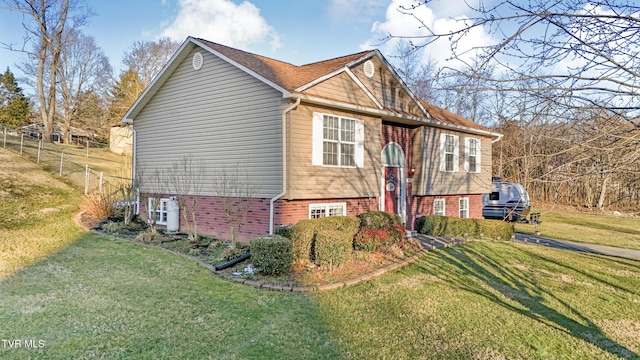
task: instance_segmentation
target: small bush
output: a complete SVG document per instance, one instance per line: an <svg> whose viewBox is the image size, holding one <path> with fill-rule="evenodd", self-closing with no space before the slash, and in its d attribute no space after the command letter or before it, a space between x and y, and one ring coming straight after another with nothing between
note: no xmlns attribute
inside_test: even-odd
<svg viewBox="0 0 640 360"><path fill-rule="evenodd" d="M336 267L340 267L349 260L352 250L353 234L340 230L330 229L325 229L317 232L315 240L315 263L320 266L326 269L331 270Z"/></svg>
<svg viewBox="0 0 640 360"><path fill-rule="evenodd" d="M260 273L267 275L275 275L287 273L289 272L293 263L292 246L291 240L280 235L273 235L271 236L261 237L251 240L250 245L252 261L253 266L257 268Z"/></svg>
<svg viewBox="0 0 640 360"><path fill-rule="evenodd" d="M124 228L124 224L116 222L110 221L108 221L102 225L102 230L108 233L112 234L116 234Z"/></svg>
<svg viewBox="0 0 640 360"><path fill-rule="evenodd" d="M353 241L353 237L357 232L361 221L357 218L342 216L332 216L315 219L306 219L299 222L291 228L290 234L292 242L292 249L294 260L315 260L315 243L316 235L324 231L341 231Z"/></svg>
<svg viewBox="0 0 640 360"><path fill-rule="evenodd" d="M375 251L387 247L395 245L398 246L402 246L404 239L404 228L398 224L391 224L379 229L371 228L363 228L355 235L353 245L356 250L369 251Z"/></svg>
<svg viewBox="0 0 640 360"><path fill-rule="evenodd" d="M235 247L237 248L226 248L222 253L221 257L222 257L224 261L230 261L234 259L238 258L244 255L248 252L247 249L241 248Z"/></svg>
<svg viewBox="0 0 640 360"><path fill-rule="evenodd" d="M312 247L313 240L315 236L315 226L314 219L307 219L299 222L291 228L290 234L290 238L292 242L292 253L294 260L307 260L311 259Z"/></svg>
<svg viewBox="0 0 640 360"><path fill-rule="evenodd" d="M506 222L498 220L472 219L464 219L441 216L424 216L415 223L423 225L417 230L421 233L433 236L444 236L467 237L481 239L504 240L510 240L513 234L513 230L510 224Z"/></svg>
<svg viewBox="0 0 640 360"><path fill-rule="evenodd" d="M155 241L159 236L160 235L156 232L146 231L142 232L141 232L136 236L135 240L141 242L145 243L149 243Z"/></svg>
<svg viewBox="0 0 640 360"><path fill-rule="evenodd" d="M275 228L274 233L275 235L279 235L289 239L291 238L291 234L292 228L294 226L288 225L283 225Z"/></svg>
<svg viewBox="0 0 640 360"><path fill-rule="evenodd" d="M381 211L368 211L357 216L360 218L360 228L377 229L382 229L394 224L402 225L401 217L397 214Z"/></svg>
<svg viewBox="0 0 640 360"><path fill-rule="evenodd" d="M479 228L477 237L483 239L491 239L496 240L509 241L513 235L513 228L510 223L498 220L494 220L482 219L478 220Z"/></svg>

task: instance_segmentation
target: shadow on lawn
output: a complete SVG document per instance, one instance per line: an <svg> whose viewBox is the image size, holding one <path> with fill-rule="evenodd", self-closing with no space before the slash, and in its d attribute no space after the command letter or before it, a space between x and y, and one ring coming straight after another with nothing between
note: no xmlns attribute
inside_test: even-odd
<svg viewBox="0 0 640 360"><path fill-rule="evenodd" d="M434 275L440 275L450 273L449 265L456 267L455 276L450 276L446 280L450 283L464 290L478 294L512 311L516 312L580 339L584 340L612 354L625 358L640 358L640 355L611 339L595 324L589 319L581 314L570 304L551 293L543 290L532 276L524 271L514 271L504 266L503 259L491 257L490 253L481 253L469 247L451 249L433 254L445 261L448 265L440 265L433 263L428 263L417 264L421 269ZM635 292L580 270L568 264L523 250L519 250L538 261L550 262L559 267L563 267L592 278L594 280L623 291L635 294ZM543 303L548 299L552 299L558 302L577 318L577 320L570 317ZM479 281L495 291L489 290L485 287L479 287L474 279ZM517 306L513 302L517 303L522 306Z"/></svg>

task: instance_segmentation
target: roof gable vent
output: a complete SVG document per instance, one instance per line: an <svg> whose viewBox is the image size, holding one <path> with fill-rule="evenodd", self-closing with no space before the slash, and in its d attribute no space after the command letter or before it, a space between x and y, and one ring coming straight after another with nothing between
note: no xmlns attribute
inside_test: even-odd
<svg viewBox="0 0 640 360"><path fill-rule="evenodd" d="M193 69L196 70L196 71L201 69L203 65L203 55L199 52L198 52L193 55L192 62Z"/></svg>
<svg viewBox="0 0 640 360"><path fill-rule="evenodd" d="M371 60L367 60L364 64L364 73L368 78L372 78L375 72L375 67L372 61Z"/></svg>

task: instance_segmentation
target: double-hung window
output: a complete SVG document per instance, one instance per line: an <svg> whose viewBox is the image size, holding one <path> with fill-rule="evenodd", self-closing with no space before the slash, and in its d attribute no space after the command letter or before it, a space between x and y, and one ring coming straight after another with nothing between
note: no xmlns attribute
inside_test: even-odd
<svg viewBox="0 0 640 360"><path fill-rule="evenodd" d="M445 205L445 199L435 199L433 205L433 211L434 215L446 216Z"/></svg>
<svg viewBox="0 0 640 360"><path fill-rule="evenodd" d="M460 198L459 201L459 217L462 218L468 218L469 216L469 199L467 198Z"/></svg>
<svg viewBox="0 0 640 360"><path fill-rule="evenodd" d="M169 199L149 198L148 205L148 211L149 219L155 219L155 223L159 225L167 225L167 218L168 208L167 206Z"/></svg>
<svg viewBox="0 0 640 360"><path fill-rule="evenodd" d="M459 142L459 137L454 135L446 134L441 134L440 141L441 160L440 167L440 171L451 172L458 172Z"/></svg>
<svg viewBox="0 0 640 360"><path fill-rule="evenodd" d="M309 204L309 218L320 218L330 216L346 216L346 203L324 203L320 204Z"/></svg>
<svg viewBox="0 0 640 360"><path fill-rule="evenodd" d="M313 113L313 165L348 167L362 167L364 156L364 126L361 120L348 118L326 114Z"/></svg>
<svg viewBox="0 0 640 360"><path fill-rule="evenodd" d="M465 161L464 165L465 171L473 173L480 173L481 145L480 140L475 138L465 138Z"/></svg>

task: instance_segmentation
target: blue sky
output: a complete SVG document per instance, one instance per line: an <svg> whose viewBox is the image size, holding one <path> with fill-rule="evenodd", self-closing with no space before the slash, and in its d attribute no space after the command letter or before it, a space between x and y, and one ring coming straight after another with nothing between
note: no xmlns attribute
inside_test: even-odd
<svg viewBox="0 0 640 360"><path fill-rule="evenodd" d="M85 33L93 36L109 58L116 74L120 73L122 54L137 40L155 40L162 36L168 36L181 42L189 35L203 38L299 65L349 54L377 46L387 33L411 35L419 34L419 24L412 18L397 11L398 6L415 3L410 0L234 0L111 0L107 1L87 1L96 14L84 29ZM435 0L429 8L423 7L420 11L420 17L430 23L450 26L451 18L466 15L460 11L467 9L462 0ZM17 47L21 47L24 31L21 24L23 20L22 14L7 10L4 3L0 2L0 43L11 43ZM8 65L15 74L20 75L14 63L20 60L21 54L0 48L0 70L4 71ZM438 59L446 56L446 46L442 46L426 55ZM488 34L474 34L469 41L476 44L487 41ZM393 53L394 44L386 44L380 48L386 54Z"/></svg>

